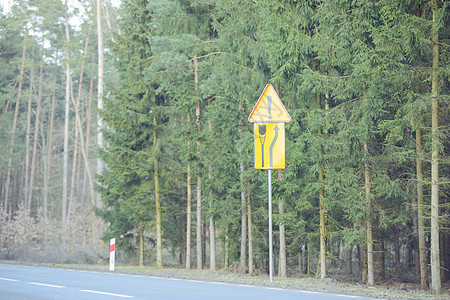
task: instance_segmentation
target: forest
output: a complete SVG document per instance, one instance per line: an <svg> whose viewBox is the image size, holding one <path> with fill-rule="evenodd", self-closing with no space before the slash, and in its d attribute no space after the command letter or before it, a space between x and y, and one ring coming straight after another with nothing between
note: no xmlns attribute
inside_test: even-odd
<svg viewBox="0 0 450 300"><path fill-rule="evenodd" d="M0 259L46 262L107 264L109 239L116 238L117 263L193 269L224 270L252 275L269 273L268 171L255 169L254 129L248 118L266 85L271 83L292 118L285 126L286 168L272 171L274 272L280 277L312 276L322 278L338 276L370 286L387 281L410 282L439 294L450 278L450 162L449 157L450 113L450 2L439 0L234 0L122 0L119 6L109 0L12 0L8 9L0 6Z"/></svg>

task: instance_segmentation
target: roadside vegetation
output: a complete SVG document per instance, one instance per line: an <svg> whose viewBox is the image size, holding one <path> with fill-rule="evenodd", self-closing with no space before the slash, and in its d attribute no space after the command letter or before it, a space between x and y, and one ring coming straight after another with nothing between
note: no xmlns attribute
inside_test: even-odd
<svg viewBox="0 0 450 300"><path fill-rule="evenodd" d="M115 237L118 251L116 260L119 265L153 266L152 272L222 276L257 281L268 273L268 173L254 168L254 131L247 119L267 83L272 84L293 120L286 124L286 169L274 170L272 178L275 276L277 285L303 285L297 281L351 284L421 289L418 295L446 294L450 277L449 141L450 3L442 0L394 0L364 1L337 0L277 1L123 0L119 8L109 1L13 0L11 9L0 11L0 259L55 263L83 263L107 265L109 240Z"/></svg>

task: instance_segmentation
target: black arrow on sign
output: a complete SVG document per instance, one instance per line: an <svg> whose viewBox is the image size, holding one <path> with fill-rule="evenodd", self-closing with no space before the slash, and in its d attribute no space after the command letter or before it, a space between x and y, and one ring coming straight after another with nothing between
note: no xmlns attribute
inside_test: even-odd
<svg viewBox="0 0 450 300"><path fill-rule="evenodd" d="M276 125L274 129L275 133L274 139L273 140L270 146L270 167L273 167L273 149L275 145L276 141L278 137L278 133L279 129L277 125Z"/></svg>

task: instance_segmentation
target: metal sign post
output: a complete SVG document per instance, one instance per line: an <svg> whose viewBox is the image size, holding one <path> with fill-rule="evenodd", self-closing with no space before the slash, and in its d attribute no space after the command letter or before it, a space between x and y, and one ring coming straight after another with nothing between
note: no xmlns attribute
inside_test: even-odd
<svg viewBox="0 0 450 300"><path fill-rule="evenodd" d="M272 184L271 179L272 175L272 171L270 168L268 171L268 197L269 223L269 271L270 283L274 282L273 281L273 244L272 223Z"/></svg>
<svg viewBox="0 0 450 300"><path fill-rule="evenodd" d="M254 123L254 132L255 164L255 169L268 169L268 203L269 225L269 271L270 283L273 283L273 248L272 217L272 169L285 169L285 144L284 123L289 122L291 119L286 109L272 86L268 83L252 111L248 119L249 122Z"/></svg>

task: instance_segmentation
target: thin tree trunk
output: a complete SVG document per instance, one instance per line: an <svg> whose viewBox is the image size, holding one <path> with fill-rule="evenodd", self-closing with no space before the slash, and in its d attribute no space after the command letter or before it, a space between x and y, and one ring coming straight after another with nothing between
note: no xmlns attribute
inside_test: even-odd
<svg viewBox="0 0 450 300"><path fill-rule="evenodd" d="M224 251L225 252L224 259L224 264L223 262L224 269L227 269L229 265L229 240L228 231L225 236Z"/></svg>
<svg viewBox="0 0 450 300"><path fill-rule="evenodd" d="M66 47L66 84L65 115L64 138L64 148L63 171L63 185L62 208L62 217L63 225L66 221L67 216L68 198L68 178L69 156L69 127L70 105L70 63L69 61L70 57L68 44ZM66 41L69 45L70 40L69 31L68 15L67 14L68 7L66 1L65 24Z"/></svg>
<svg viewBox="0 0 450 300"><path fill-rule="evenodd" d="M286 278L287 276L287 268L286 263L287 265L286 256L286 246L285 229L285 225L282 221L279 225L280 242L279 261L279 277ZM285 213L283 199L279 199L279 214L282 219ZM284 181L284 176L281 170L278 170L278 178L280 181Z"/></svg>
<svg viewBox="0 0 450 300"><path fill-rule="evenodd" d="M394 228L394 261L395 273L397 276L400 275L400 250L399 233L397 228ZM407 260L406 263L408 267L409 262Z"/></svg>
<svg viewBox="0 0 450 300"><path fill-rule="evenodd" d="M247 213L248 217L248 257L249 271L249 275L252 276L254 267L253 264L253 244L252 225L252 207L250 195L248 195L247 203L248 205Z"/></svg>
<svg viewBox="0 0 450 300"><path fill-rule="evenodd" d="M139 266L144 266L144 235L143 222L144 221L140 220L139 225Z"/></svg>
<svg viewBox="0 0 450 300"><path fill-rule="evenodd" d="M23 172L24 170L24 182L23 201L28 210L29 209L28 202L28 198L30 185L29 181L30 159L30 148L31 126L32 104L33 98L34 76L34 48L33 46L31 55L32 59L30 77L29 94L27 110L27 119L25 137L25 158Z"/></svg>
<svg viewBox="0 0 450 300"><path fill-rule="evenodd" d="M42 56L40 66L39 84L38 88L37 107L36 109L34 138L33 142L31 166L30 176L28 200L27 199L28 205L28 209L31 210L32 205L34 180L35 174L36 165L37 147L39 136L40 119L40 115L42 110L41 102L42 96L43 72L44 62L43 57L44 59L44 55L42 52Z"/></svg>
<svg viewBox="0 0 450 300"><path fill-rule="evenodd" d="M346 252L346 274L350 275L353 274L352 265L352 249L353 249L352 247L344 252Z"/></svg>
<svg viewBox="0 0 450 300"><path fill-rule="evenodd" d="M86 148L84 144L84 140L83 131L81 125L82 124L80 118L78 108L72 95L71 99L73 104L75 108L75 115L76 121L75 123L77 127L78 125L78 131L80 135L80 139L79 140L81 143L81 147L80 147L83 159L84 159L84 163L87 167L89 164L86 152ZM86 168L87 175L90 188L91 203L93 207L94 205L95 207L95 201L94 186L92 176L89 168Z"/></svg>
<svg viewBox="0 0 450 300"><path fill-rule="evenodd" d="M319 207L320 229L320 276L323 280L326 276L326 242L325 211L324 200L323 202L324 194L324 175L322 167L320 167L318 176L319 182L321 186L319 193ZM317 100L318 108L322 109L321 97L320 93L317 93ZM323 153L322 148L320 148L319 153L319 164ZM320 127L318 130L319 137L322 136L322 130ZM320 70L319 61L317 63L317 69Z"/></svg>
<svg viewBox="0 0 450 300"><path fill-rule="evenodd" d="M203 259L202 250L202 204L201 189L202 183L200 174L200 170L198 170L199 173L197 177L197 186L196 190L197 194L197 226L196 231L197 235L196 239L197 249L197 269L201 270L203 268L202 263L202 257ZM194 54L194 64L195 70L194 74L195 78L195 91L197 94L198 80L198 65L197 54ZM198 102L196 106L196 123L199 134L201 130L200 119L200 102ZM198 151L200 152L200 139L197 142Z"/></svg>
<svg viewBox="0 0 450 300"><path fill-rule="evenodd" d="M374 271L373 248L372 224L370 215L371 213L371 197L370 192L371 194L370 183L370 173L368 160L369 154L367 143L365 140L363 143L366 156L364 176L365 180L365 185L364 183L365 189L366 204L367 218L366 222L367 238L367 282L368 286L374 286Z"/></svg>
<svg viewBox="0 0 450 300"><path fill-rule="evenodd" d="M417 201L418 223L419 254L420 275L421 287L424 290L428 288L427 277L426 252L425 235L425 227L424 222L425 218L424 214L423 189L423 164L422 157L423 153L422 146L422 132L421 128L416 128L416 149L417 155L416 159L417 193Z"/></svg>
<svg viewBox="0 0 450 300"><path fill-rule="evenodd" d="M188 163L187 168L187 211L186 232L186 269L190 269L191 267L191 221L192 217L191 214L192 209L191 206L192 198L191 181L190 166Z"/></svg>
<svg viewBox="0 0 450 300"><path fill-rule="evenodd" d="M247 252L246 254L247 246L247 211L246 194L243 174L245 169L244 168L244 164L241 160L240 165L240 172L241 194L241 238L240 268L242 273L245 273L246 269L246 264Z"/></svg>
<svg viewBox="0 0 450 300"><path fill-rule="evenodd" d="M439 36L436 21L436 15L438 7L438 3L437 0L432 0L433 19L432 32L433 51L432 74L432 117L432 146L431 169L431 245L430 249L431 261L431 279L433 292L440 293L441 291L439 242L439 160L438 116L439 112L438 101L439 90L438 81L439 53Z"/></svg>
<svg viewBox="0 0 450 300"><path fill-rule="evenodd" d="M102 14L101 13L101 0L97 0L97 25L98 47L98 94L97 101L98 99L97 107L99 112L103 109L103 84L104 62L104 52L102 27L101 18ZM97 143L99 148L102 149L103 147L103 135L102 131L103 127L103 122L101 117L98 112L97 117ZM103 163L100 157L97 157L97 174L101 174L103 169ZM98 198L98 202L96 199L96 204L101 207L101 202ZM101 194L97 193L99 199Z"/></svg>
<svg viewBox="0 0 450 300"><path fill-rule="evenodd" d="M210 239L210 270L215 272L216 268L216 251L215 230L215 226L214 217L212 213L209 219L209 227L210 233L209 231ZM212 212L213 206L213 195L212 190L211 188L210 202L209 203L210 209ZM208 119L208 128L210 133L212 133L212 121ZM209 166L209 172L208 176L210 181L212 180L212 168L213 167ZM210 105L210 101L208 101L208 105Z"/></svg>
<svg viewBox="0 0 450 300"><path fill-rule="evenodd" d="M191 204L192 202L192 191L191 174L190 165L188 162L187 169L187 209L186 232L186 269L190 269L191 267L191 230L192 210ZM189 127L190 121L190 116L191 115L187 114L187 123ZM188 140L188 151L190 151L190 144Z"/></svg>
<svg viewBox="0 0 450 300"><path fill-rule="evenodd" d="M53 127L55 110L56 98L56 74L53 81L53 87L52 100L50 116L48 128L47 141L47 151L46 156L47 154L46 168L44 178L44 218L46 222L48 219L48 210L49 188L50 175L52 156L52 149Z"/></svg>
<svg viewBox="0 0 450 300"><path fill-rule="evenodd" d="M78 117L75 122L76 122L75 131L74 148L72 164L71 184L70 197L70 202L74 201L75 188L76 186L75 182L77 170L78 153L79 135L79 128L82 128L81 124L78 124ZM80 106L82 87L83 79L85 63L85 58L88 48L89 39L89 35L87 35L85 43L84 52L81 64L79 83L78 89L77 100L74 108L78 111ZM89 32L91 28L90 26Z"/></svg>
<svg viewBox="0 0 450 300"><path fill-rule="evenodd" d="M157 267L161 269L163 265L162 256L162 242L161 221L160 198L159 172L159 158L157 154L157 147L158 143L157 138L157 121L156 116L155 109L153 109L153 130L154 160L154 171L155 193L155 198L156 220L157 246ZM154 103L156 102L156 99L153 99Z"/></svg>
<svg viewBox="0 0 450 300"><path fill-rule="evenodd" d="M9 187L11 183L12 163L13 156L14 152L15 138L15 133L18 121L19 110L20 106L20 99L22 90L24 70L25 59L26 53L26 45L28 32L26 28L23 44L22 56L20 73L19 78L19 84L16 103L14 115L13 124L11 135L10 146L10 151L8 159L8 166L6 182L5 189L5 195L4 210L8 216L8 220L12 219L11 218L11 214L10 212L11 208L9 204ZM27 27L27 13L25 13L25 18L26 22L25 23Z"/></svg>
<svg viewBox="0 0 450 300"><path fill-rule="evenodd" d="M86 161L90 162L89 161L89 157L90 135L90 130L92 111L92 103L94 87L94 78L93 74L92 74L90 82L89 95L89 99L87 111L86 130L85 148L86 157ZM83 186L83 196L85 193L86 187L86 180L85 176L91 174L90 165L85 163L84 165ZM95 56L93 55L92 60L93 65L95 62ZM92 204L93 202L95 206L95 198L94 199L90 199ZM94 196L95 197L95 193Z"/></svg>

